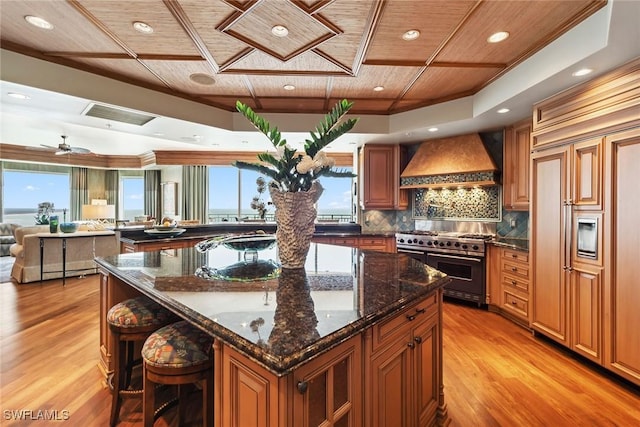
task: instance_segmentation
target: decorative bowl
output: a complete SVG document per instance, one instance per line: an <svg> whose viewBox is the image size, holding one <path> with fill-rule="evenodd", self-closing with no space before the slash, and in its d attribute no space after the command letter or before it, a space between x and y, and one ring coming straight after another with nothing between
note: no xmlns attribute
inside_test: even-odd
<svg viewBox="0 0 640 427"><path fill-rule="evenodd" d="M78 225L77 223L69 222L63 222L59 224L59 228L61 232L66 233L72 233L77 231L78 229Z"/></svg>
<svg viewBox="0 0 640 427"><path fill-rule="evenodd" d="M144 230L145 233L155 238L169 238L177 236L185 232L187 229L179 228L173 228L164 230L152 229L148 229Z"/></svg>
<svg viewBox="0 0 640 427"><path fill-rule="evenodd" d="M160 231L167 231L175 229L177 226L177 224L175 223L168 226L162 225L157 225L153 226L153 229Z"/></svg>

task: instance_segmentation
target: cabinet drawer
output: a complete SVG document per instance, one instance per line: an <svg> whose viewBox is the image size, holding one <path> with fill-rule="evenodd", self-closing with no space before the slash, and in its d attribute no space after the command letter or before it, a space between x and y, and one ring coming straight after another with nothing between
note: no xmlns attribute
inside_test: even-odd
<svg viewBox="0 0 640 427"><path fill-rule="evenodd" d="M502 285L508 288L513 288L523 292L528 293L529 285L529 281L521 277L514 276L507 274L503 273L502 278Z"/></svg>
<svg viewBox="0 0 640 427"><path fill-rule="evenodd" d="M508 259L511 260L523 263L528 264L529 260L529 256L528 252L521 251L508 249L502 249L502 258L506 260Z"/></svg>
<svg viewBox="0 0 640 427"><path fill-rule="evenodd" d="M503 259L501 265L501 271L510 275L522 278L528 281L529 277L529 268L528 264L519 263L507 259Z"/></svg>
<svg viewBox="0 0 640 427"><path fill-rule="evenodd" d="M333 244L337 245L356 246L357 240L356 238L333 238L331 242Z"/></svg>
<svg viewBox="0 0 640 427"><path fill-rule="evenodd" d="M373 333L372 350L374 352L381 348L386 348L392 342L408 332L418 321L437 313L435 307L437 304L437 294L434 293L426 299L405 309L386 320L376 325L372 329Z"/></svg>
<svg viewBox="0 0 640 427"><path fill-rule="evenodd" d="M384 247L386 246L386 242L385 238L381 237L361 237L359 240L359 246L364 247Z"/></svg>
<svg viewBox="0 0 640 427"><path fill-rule="evenodd" d="M505 290L503 293L503 308L515 314L528 319L529 313L528 304L528 300Z"/></svg>

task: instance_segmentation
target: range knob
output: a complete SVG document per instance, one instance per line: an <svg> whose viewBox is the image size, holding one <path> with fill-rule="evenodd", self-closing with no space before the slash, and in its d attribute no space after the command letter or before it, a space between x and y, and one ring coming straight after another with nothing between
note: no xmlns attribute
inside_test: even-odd
<svg viewBox="0 0 640 427"><path fill-rule="evenodd" d="M403 243L406 241L402 238L401 238L399 239L398 240L399 243Z"/></svg>
<svg viewBox="0 0 640 427"><path fill-rule="evenodd" d="M446 246L451 246L451 242L447 241L449 242L446 242Z"/></svg>
<svg viewBox="0 0 640 427"><path fill-rule="evenodd" d="M427 246L431 246L432 245L432 241L427 241Z"/></svg>
<svg viewBox="0 0 640 427"><path fill-rule="evenodd" d="M413 243L417 243L418 241L417 237L416 239L415 237L413 240Z"/></svg>
<svg viewBox="0 0 640 427"><path fill-rule="evenodd" d="M469 247L465 244L463 244L462 247L462 249L466 249L465 250Z"/></svg>
<svg viewBox="0 0 640 427"><path fill-rule="evenodd" d="M438 245L438 241L436 240L433 241L433 246L437 246Z"/></svg>
<svg viewBox="0 0 640 427"><path fill-rule="evenodd" d="M479 246L477 245L473 245L472 248L474 250L478 250L479 248Z"/></svg>
<svg viewBox="0 0 640 427"><path fill-rule="evenodd" d="M460 245L459 241L458 243L457 241L454 245L455 247L459 247Z"/></svg>
<svg viewBox="0 0 640 427"><path fill-rule="evenodd" d="M445 243L444 242L440 242L439 245L440 247L444 247L445 245Z"/></svg>
<svg viewBox="0 0 640 427"><path fill-rule="evenodd" d="M418 243L419 245L423 245L425 243L421 240L419 240Z"/></svg>

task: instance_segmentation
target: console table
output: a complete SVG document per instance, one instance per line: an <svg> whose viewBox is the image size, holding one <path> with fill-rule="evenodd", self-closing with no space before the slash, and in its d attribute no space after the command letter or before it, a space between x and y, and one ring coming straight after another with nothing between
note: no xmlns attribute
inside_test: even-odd
<svg viewBox="0 0 640 427"><path fill-rule="evenodd" d="M67 239L84 238L89 238L94 239L98 235L113 235L114 231L97 231L93 232L79 231L81 232L65 233L38 233L35 235L39 238L40 246L40 282L43 282L44 268L44 243L45 239L55 239L60 240L62 252L62 275L63 287L66 283L66 265ZM95 239L92 246L92 253L91 257L95 258ZM68 270L71 271L76 271L91 270L87 268L75 270ZM48 271L45 273L60 272L58 271Z"/></svg>

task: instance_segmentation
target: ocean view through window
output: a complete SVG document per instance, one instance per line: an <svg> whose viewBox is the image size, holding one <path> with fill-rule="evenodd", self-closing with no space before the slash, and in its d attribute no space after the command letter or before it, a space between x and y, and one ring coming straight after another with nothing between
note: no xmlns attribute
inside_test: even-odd
<svg viewBox="0 0 640 427"><path fill-rule="evenodd" d="M251 207L251 200L258 194L256 180L261 175L255 171L243 170L229 166L210 166L209 171L209 206L208 210L210 223L229 221L246 221L259 220L259 212ZM352 204L352 196L351 191L353 180L349 178L324 177L319 180L324 189L323 193L318 202L318 221L325 221L348 222L353 220L351 208ZM268 191L261 195L261 200L267 205L266 221L274 221L274 205L269 205L270 197ZM349 172L352 168L343 168ZM268 178L264 177L269 182Z"/></svg>
<svg viewBox="0 0 640 427"><path fill-rule="evenodd" d="M13 223L23 226L28 226L36 224L35 217L38 211L38 204L44 202L53 203L54 207L53 215L58 215L61 222L63 218L63 209L67 210L67 219L70 220L69 208L70 204L70 174L66 172L51 172L28 170L3 169L3 200L2 207L3 213L2 222Z"/></svg>

